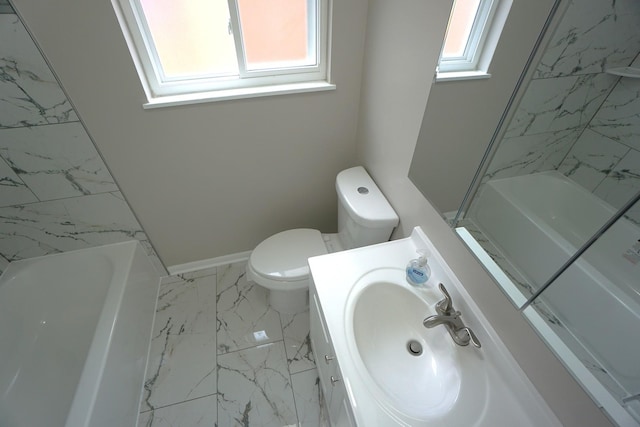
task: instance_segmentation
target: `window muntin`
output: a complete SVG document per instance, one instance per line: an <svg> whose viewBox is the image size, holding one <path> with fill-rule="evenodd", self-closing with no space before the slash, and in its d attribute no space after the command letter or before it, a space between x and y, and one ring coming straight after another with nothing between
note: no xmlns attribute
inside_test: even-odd
<svg viewBox="0 0 640 427"><path fill-rule="evenodd" d="M439 72L478 71L478 66L483 50L485 40L491 28L492 20L498 5L498 0L455 0L449 22L439 63Z"/></svg>
<svg viewBox="0 0 640 427"><path fill-rule="evenodd" d="M328 22L327 0L272 0L268 2L252 0L114 0L114 6L118 6L130 38L130 48L136 57L140 76L150 99L168 96L304 82L326 81L326 46Z"/></svg>

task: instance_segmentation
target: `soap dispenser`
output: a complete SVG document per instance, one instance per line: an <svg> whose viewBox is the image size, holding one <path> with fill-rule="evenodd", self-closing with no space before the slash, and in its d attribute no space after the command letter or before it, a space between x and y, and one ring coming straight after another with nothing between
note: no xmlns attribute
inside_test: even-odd
<svg viewBox="0 0 640 427"><path fill-rule="evenodd" d="M419 257L410 261L406 268L406 279L411 286L421 287L425 286L430 277L431 273L427 258L427 254L425 250L417 250Z"/></svg>

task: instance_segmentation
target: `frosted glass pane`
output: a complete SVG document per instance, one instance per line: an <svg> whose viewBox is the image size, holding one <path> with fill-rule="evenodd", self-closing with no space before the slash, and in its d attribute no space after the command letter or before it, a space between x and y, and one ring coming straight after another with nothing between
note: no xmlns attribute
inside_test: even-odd
<svg viewBox="0 0 640 427"><path fill-rule="evenodd" d="M315 65L316 61L315 44L311 42L315 33L315 27L309 28L309 15L314 16L314 11L309 11L307 7L308 0L238 0L238 5L246 56L247 69L252 70L259 69L306 65Z"/></svg>
<svg viewBox="0 0 640 427"><path fill-rule="evenodd" d="M169 78L211 75L239 74L233 36L229 28L229 13L227 0L140 0L165 76Z"/></svg>
<svg viewBox="0 0 640 427"><path fill-rule="evenodd" d="M454 58L463 56L474 21L480 4L480 0L456 0L453 9L450 19L442 55L445 58Z"/></svg>

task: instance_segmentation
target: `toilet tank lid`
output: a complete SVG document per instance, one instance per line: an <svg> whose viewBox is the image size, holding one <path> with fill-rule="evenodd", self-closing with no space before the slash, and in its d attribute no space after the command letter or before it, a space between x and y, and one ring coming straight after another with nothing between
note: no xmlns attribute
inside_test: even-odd
<svg viewBox="0 0 640 427"><path fill-rule="evenodd" d="M357 166L340 172L337 176L336 181L336 190L341 203L345 206L351 218L358 224L369 227L393 227L397 226L399 219L397 215L387 200L366 170L361 166Z"/></svg>
<svg viewBox="0 0 640 427"><path fill-rule="evenodd" d="M275 280L284 281L297 281L309 275L308 258L326 254L327 250L320 232L314 229L294 229L278 233L261 242L251 253L249 261L254 271L261 276Z"/></svg>

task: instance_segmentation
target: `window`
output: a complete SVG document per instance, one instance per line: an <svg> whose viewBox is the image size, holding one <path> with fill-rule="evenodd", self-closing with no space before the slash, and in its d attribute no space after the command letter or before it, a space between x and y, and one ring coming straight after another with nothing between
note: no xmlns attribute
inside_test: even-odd
<svg viewBox="0 0 640 427"><path fill-rule="evenodd" d="M328 0L112 0L149 100L148 106L155 104L170 104L261 95L297 91L329 89L334 88L327 83L327 58Z"/></svg>
<svg viewBox="0 0 640 427"><path fill-rule="evenodd" d="M455 0L450 17L438 67L438 79L445 78L461 78L488 77L487 70L501 31L504 25L512 0Z"/></svg>

